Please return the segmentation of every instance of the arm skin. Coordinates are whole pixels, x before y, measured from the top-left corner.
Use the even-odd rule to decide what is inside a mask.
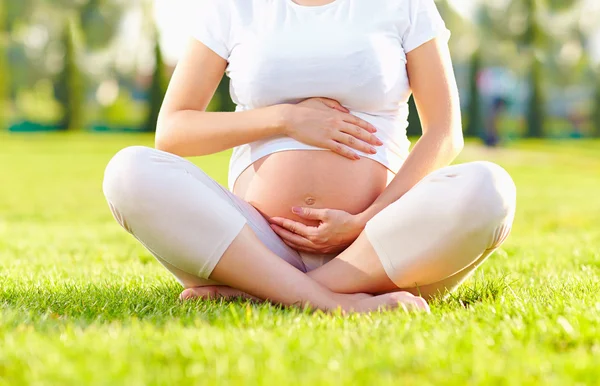
[[[157,149],[166,151],[184,157],[212,154],[240,145],[284,133],[285,113],[283,105],[269,107],[242,112],[205,112],[208,105],[223,76],[227,64],[225,60],[197,41],[191,40],[185,54],[177,66],[167,92],[159,117],[155,143]]]
[[[366,210],[356,217],[362,229],[369,220],[386,207],[400,198],[422,179],[433,171],[449,165],[463,149],[464,144],[458,91],[448,47],[434,39],[407,54],[407,68],[411,86],[423,128],[423,134],[416,144],[400,170],[392,181],[373,204]]]

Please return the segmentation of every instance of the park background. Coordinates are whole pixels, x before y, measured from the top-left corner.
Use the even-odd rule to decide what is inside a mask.
[[[187,30],[193,21],[194,0],[135,0],[28,0],[16,1],[2,0],[0,13],[0,129],[16,131],[71,130],[102,131],[153,131],[169,77],[187,41]],[[453,34],[450,43],[461,93],[466,135],[484,137],[487,129],[497,130],[500,138],[507,140],[523,137],[548,137],[555,138],[600,136],[600,3],[594,0],[501,0],[487,1],[465,0],[443,0],[436,3]],[[225,77],[210,106],[210,110],[230,110],[234,108],[228,94],[228,81]],[[417,114],[412,114],[410,135],[418,135],[420,131]],[[504,108],[496,112],[499,100]]]
[[[170,384],[239,385],[305,384],[310,385],[477,385],[597,385],[600,378],[600,300],[600,199],[600,3],[596,0],[451,0],[436,2],[453,34],[450,44],[459,83],[467,145],[457,161],[490,160],[509,170],[519,190],[514,230],[505,244],[452,297],[432,302],[432,315],[408,315],[401,311],[348,316],[330,315],[243,301],[176,301],[181,288],[152,256],[114,222],[102,193],[103,168],[117,151],[131,145],[152,146],[156,117],[169,76],[186,42],[187,28],[193,19],[194,0],[0,0],[0,385],[135,385]],[[226,183],[229,152],[191,159],[219,183]],[[232,110],[225,78],[210,106],[211,110]],[[414,106],[409,130],[413,139],[420,134]]]

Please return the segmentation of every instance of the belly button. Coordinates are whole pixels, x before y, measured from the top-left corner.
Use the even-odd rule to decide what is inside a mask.
[[[310,206],[314,205],[316,203],[316,199],[315,199],[312,197],[308,197],[305,199],[305,203]]]

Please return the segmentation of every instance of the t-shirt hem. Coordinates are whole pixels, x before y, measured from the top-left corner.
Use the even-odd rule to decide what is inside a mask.
[[[445,28],[437,33],[430,35],[415,42],[409,45],[405,45],[404,48],[405,53],[408,53],[435,39],[440,39],[443,43],[447,44],[451,36],[451,31]]]
[[[198,34],[195,34],[191,36],[199,42],[205,45],[205,46],[225,60],[229,60],[229,52],[226,47],[219,43],[215,40],[207,36]]]
[[[230,167],[228,179],[228,184],[229,190],[233,192],[236,183],[238,179],[245,170],[252,165],[263,158],[273,154],[288,151],[331,151],[327,149],[313,148],[285,148],[269,151],[268,153],[259,155],[254,158],[256,158],[247,163],[241,164],[234,167]],[[394,161],[386,162],[383,160],[372,155],[363,155],[362,157],[370,159],[377,162],[385,167],[393,173],[396,174],[405,160],[398,156],[398,159],[395,163]]]

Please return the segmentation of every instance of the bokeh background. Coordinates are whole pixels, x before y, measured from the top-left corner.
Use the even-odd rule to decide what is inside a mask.
[[[15,132],[57,131],[61,130],[103,132],[151,132],[155,129],[157,115],[171,73],[186,43],[188,26],[193,20],[193,0],[0,0],[0,130]],[[437,4],[453,34],[450,44],[461,93],[465,132],[468,136],[481,138],[489,145],[497,145],[524,137],[575,138],[600,136],[600,3],[596,0],[439,0]],[[224,79],[209,109],[230,111],[233,107],[228,94],[228,82]],[[411,114],[410,135],[419,135],[420,129],[417,114]]]

